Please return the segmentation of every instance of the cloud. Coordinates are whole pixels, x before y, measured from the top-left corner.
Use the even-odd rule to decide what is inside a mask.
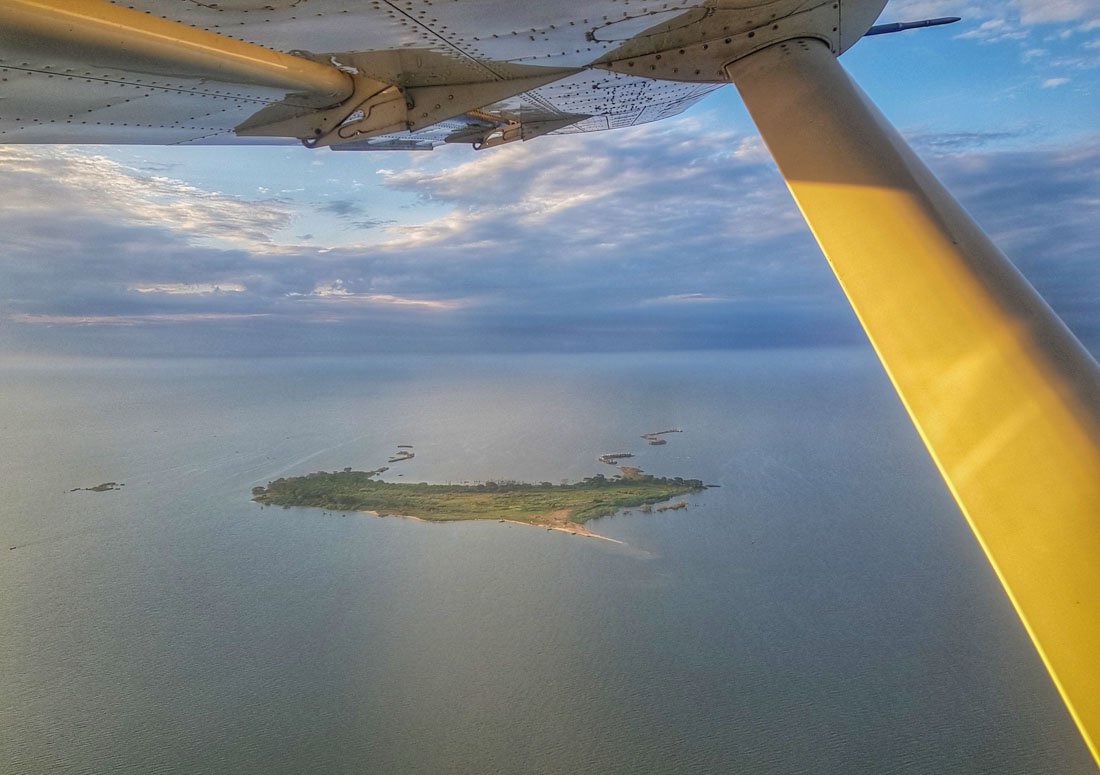
[[[1013,0],[1012,5],[1018,9],[1021,22],[1027,24],[1079,23],[1083,29],[1091,29],[1100,24],[1100,11],[1095,0]]]
[[[1003,18],[994,18],[985,20],[976,26],[963,32],[959,33],[958,37],[962,39],[975,39],[987,42],[995,42],[1011,40],[1022,40],[1027,38],[1028,33],[1013,23]]]
[[[136,284],[127,286],[128,290],[140,293],[157,293],[175,295],[201,295],[219,293],[241,293],[246,291],[246,287],[239,283],[218,283],[163,283],[147,285]]]
[[[665,295],[654,299],[646,300],[648,303],[667,304],[703,304],[728,301],[728,297],[705,293],[697,292],[695,293],[685,293]]]
[[[1067,24],[1084,31],[1095,28],[1100,22],[1100,8],[1094,0],[891,0],[884,15],[894,18],[925,18],[956,15],[966,20],[984,19],[999,22],[998,26],[1027,27],[1040,25]]]
[[[862,341],[862,336],[779,176],[754,135],[714,130],[712,117],[704,115],[600,135],[553,137],[479,153],[450,147],[380,175],[384,188],[433,201],[419,224],[390,228],[372,245],[326,245],[321,237],[295,246],[274,240],[294,214],[282,201],[234,197],[166,180],[79,150],[5,150],[0,183],[8,193],[0,224],[7,243],[0,257],[0,344],[8,348],[61,347],[158,353],[337,352],[384,350],[624,349],[785,345]],[[1092,257],[1100,240],[1100,138],[1068,148],[1020,150],[1011,132],[919,133],[914,140],[955,193],[1077,331],[1100,337],[1090,290],[1100,286],[1100,270]],[[347,199],[328,203],[336,218],[360,218],[371,203]]]
[[[950,132],[907,132],[907,139],[912,146],[920,150],[935,154],[953,151],[972,150],[997,146],[1007,142],[1018,141],[1024,137],[1024,133],[1013,131],[954,131]]]
[[[1096,289],[1100,287],[1100,264],[1095,258],[1100,239],[1100,134],[1066,148],[949,152],[927,157],[932,167],[1000,247],[1078,335],[1093,347],[1100,345],[1100,321],[1096,314]]]
[[[0,157],[9,194],[22,188],[34,191],[34,197],[9,204],[25,217],[37,216],[39,233],[46,237],[61,218],[55,202],[63,199],[75,212],[63,216],[119,220],[137,226],[159,227],[169,223],[173,233],[204,243],[262,251],[272,243],[272,234],[289,223],[292,213],[285,204],[269,199],[246,201],[214,191],[208,191],[172,178],[125,166],[102,156],[63,148],[25,148],[17,146],[1,146]]]
[[[152,313],[141,315],[72,315],[20,314],[12,315],[9,320],[20,324],[54,326],[136,326],[145,324],[184,323],[239,320],[266,316],[261,314],[234,313]]]
[[[359,230],[369,230],[393,224],[395,221],[391,219],[382,219],[371,217],[368,213],[368,208],[360,201],[348,199],[338,198],[322,201],[317,205],[317,209],[322,212],[337,216],[345,220],[347,228],[351,228]]]
[[[0,177],[14,204],[0,214],[0,229],[16,238],[0,258],[0,328],[12,335],[43,322],[85,328],[155,324],[160,337],[172,322],[197,348],[210,346],[199,332],[235,314],[251,333],[223,339],[216,348],[243,348],[299,325],[320,324],[357,347],[393,346],[422,337],[426,346],[501,347],[642,346],[714,339],[716,323],[657,309],[650,300],[702,298],[731,297],[747,288],[782,289],[790,301],[808,288],[829,288],[829,278],[780,180],[754,136],[706,131],[696,121],[679,121],[594,136],[549,138],[483,153],[449,147],[400,171],[383,171],[384,187],[434,201],[421,223],[388,232],[373,245],[279,244],[274,237],[293,217],[289,205],[279,200],[232,197],[184,185],[77,150],[11,150]],[[361,220],[371,204],[341,197],[315,205],[340,218]],[[124,208],[108,204],[114,191],[131,193]],[[756,333],[791,329],[770,323]]]
[[[1061,86],[1070,82],[1070,78],[1060,77],[1047,78],[1042,83],[1042,88],[1047,89]]]
[[[319,210],[340,216],[357,215],[363,212],[362,204],[346,199],[332,199],[323,202],[318,205]]]
[[[671,237],[685,247],[681,254],[690,254],[690,243],[709,241],[722,234],[734,240],[775,237],[802,229],[796,214],[775,206],[785,196],[775,188],[779,179],[755,135],[726,134],[690,121],[672,121],[620,132],[556,137],[539,144],[504,147],[455,165],[440,167],[437,159],[420,162],[404,172],[386,174],[385,185],[454,208],[449,215],[420,228],[402,231],[399,240],[444,245],[450,240],[478,245],[491,233],[494,244],[503,238],[528,257],[552,254],[558,260],[590,260],[596,246],[617,252],[648,253]],[[705,233],[684,227],[697,222],[701,213],[713,213]]]
[[[1090,68],[1100,66],[1095,56],[1088,55],[1094,41],[1089,33],[1100,27],[1100,3],[1090,0],[891,0],[883,15],[884,19],[916,19],[946,16],[962,16],[957,37],[989,43],[1016,43],[1020,45],[1022,61],[1028,61],[1049,54],[1045,47],[1036,47],[1033,41],[1038,37],[1066,52],[1077,51],[1078,55],[1069,57],[1081,68]]]
[[[355,292],[348,289],[340,279],[331,283],[315,287],[308,297],[316,299],[333,300],[343,303],[349,303],[375,305],[388,305],[416,309],[441,311],[457,309],[466,305],[466,301],[459,299],[437,299],[404,297],[393,294]]]

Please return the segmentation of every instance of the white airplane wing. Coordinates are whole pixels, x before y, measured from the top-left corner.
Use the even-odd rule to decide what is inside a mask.
[[[444,142],[480,143],[510,130],[520,140],[547,133],[598,131],[654,121],[679,113],[722,84],[664,81],[587,67],[594,60],[622,45],[615,32],[600,33],[606,22],[592,12],[600,3],[555,4],[552,13],[533,4],[502,2],[435,4],[429,14],[398,3],[310,0],[307,14],[300,3],[216,2],[132,2],[135,11],[98,2],[0,2],[0,143],[263,144],[296,142],[309,122],[284,123],[341,104],[328,98],[357,81],[366,82],[360,103],[337,110],[341,122],[380,108],[368,99],[375,84],[397,87],[388,96],[403,102],[389,127],[372,127],[331,144],[357,150],[428,150]],[[645,11],[635,23],[647,26],[671,14]],[[679,17],[689,3],[667,3]]]

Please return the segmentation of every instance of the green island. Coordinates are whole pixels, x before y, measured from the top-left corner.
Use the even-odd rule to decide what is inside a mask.
[[[509,481],[465,484],[390,483],[376,478],[383,471],[360,471],[318,472],[296,477],[281,478],[252,489],[253,501],[263,504],[320,508],[335,511],[367,511],[381,516],[396,515],[429,521],[494,520],[532,525],[593,537],[604,538],[583,527],[586,521],[625,509],[638,508],[646,511],[677,496],[702,491],[707,485],[696,479],[654,477],[625,466],[622,474],[607,478],[600,473],[575,483],[552,484],[546,481],[536,484]],[[678,503],[657,510],[684,508],[686,504]]]
[[[90,487],[82,487],[72,488],[70,492],[86,491],[91,492],[103,492],[107,491],[118,490],[125,486],[123,483],[110,482],[106,482]]]

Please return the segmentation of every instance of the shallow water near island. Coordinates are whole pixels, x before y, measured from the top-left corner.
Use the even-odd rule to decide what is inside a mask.
[[[1092,772],[1089,759],[1022,629],[868,350],[612,355],[258,360],[11,360],[0,367],[0,542],[0,773],[333,773]],[[412,444],[416,458],[391,465],[389,481],[573,480],[614,469],[595,461],[602,452],[633,451],[631,463],[657,475],[699,478],[721,487],[686,497],[686,510],[615,515],[588,525],[622,545],[498,522],[439,524],[252,504],[250,489],[282,475],[383,465],[400,444]],[[640,434],[674,427],[665,446],[648,446]],[[111,481],[125,484],[112,492],[69,491]]]

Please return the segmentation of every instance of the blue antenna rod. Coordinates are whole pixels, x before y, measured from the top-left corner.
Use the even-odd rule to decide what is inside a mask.
[[[899,22],[872,26],[864,35],[868,36],[886,34],[898,32],[911,29],[922,28],[950,24],[959,21],[961,17],[941,17],[937,18],[908,22]]]

